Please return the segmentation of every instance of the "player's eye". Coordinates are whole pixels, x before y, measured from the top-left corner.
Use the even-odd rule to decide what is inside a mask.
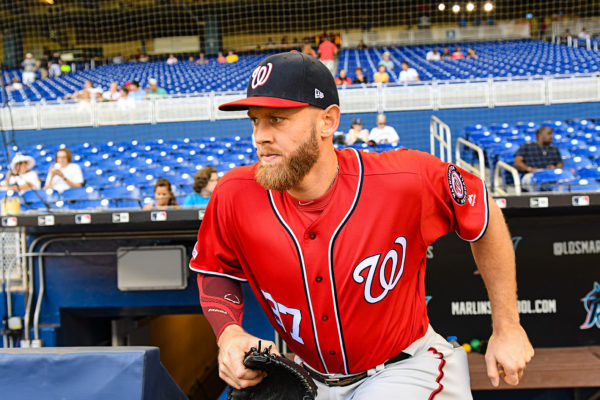
[[[275,124],[280,123],[283,121],[283,118],[275,116],[272,116],[271,118],[271,122]]]
[[[258,121],[257,118],[250,118],[251,123],[254,127],[256,125]]]

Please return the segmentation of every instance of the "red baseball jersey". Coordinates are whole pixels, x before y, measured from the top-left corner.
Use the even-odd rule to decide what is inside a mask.
[[[451,230],[467,241],[475,241],[485,233],[488,220],[487,191],[482,180],[452,164],[444,163],[429,154],[405,149],[381,153],[363,153],[352,149],[336,150],[339,168],[335,183],[328,191],[329,202],[315,220],[301,225],[297,201],[286,192],[268,191],[254,180],[255,165],[234,169],[219,181],[206,210],[190,265],[191,269],[204,274],[228,277],[240,281],[248,281],[270,321],[292,351],[313,368],[324,373],[356,373],[375,367],[400,352],[426,332],[428,326],[424,282],[427,246]]]

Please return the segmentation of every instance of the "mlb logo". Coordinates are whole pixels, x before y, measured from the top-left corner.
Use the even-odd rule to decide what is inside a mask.
[[[165,211],[156,211],[151,213],[151,220],[154,221],[166,221],[167,219],[167,212]]]
[[[572,199],[572,205],[575,206],[588,206],[590,205],[590,201],[589,196],[573,196]]]
[[[506,198],[496,198],[495,201],[499,208],[506,208],[507,206],[507,202]]]
[[[18,222],[18,221],[17,217],[3,217],[2,220],[2,226],[12,227],[17,226]]]
[[[90,214],[79,214],[75,216],[75,220],[76,224],[90,224],[92,219]]]

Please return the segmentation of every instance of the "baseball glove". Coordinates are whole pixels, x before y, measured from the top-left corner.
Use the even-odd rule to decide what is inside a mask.
[[[302,367],[294,362],[284,357],[270,353],[271,347],[266,348],[261,352],[259,343],[259,349],[253,348],[246,354],[243,362],[246,368],[265,371],[267,375],[258,385],[240,390],[229,387],[227,400],[243,400],[247,399],[258,400],[314,400],[317,393],[317,388],[312,379]]]

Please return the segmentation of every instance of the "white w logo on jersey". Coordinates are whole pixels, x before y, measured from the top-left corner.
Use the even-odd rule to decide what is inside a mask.
[[[352,275],[355,282],[360,284],[365,282],[364,289],[364,297],[367,302],[373,304],[383,300],[390,290],[394,289],[403,274],[406,252],[407,242],[405,236],[400,236],[395,239],[394,243],[400,245],[402,250],[402,256],[398,267],[398,252],[394,249],[390,249],[385,256],[380,265],[379,262],[381,254],[377,254],[366,258],[359,263],[355,268]],[[376,272],[379,267],[378,279],[379,285],[382,291],[379,295],[373,297],[373,285]],[[364,277],[360,274],[368,268],[366,283]],[[391,265],[391,271],[387,274],[387,266],[389,262]]]
[[[259,67],[254,70],[252,74],[252,80],[251,85],[252,89],[255,89],[259,86],[264,85],[267,81],[269,77],[273,67],[272,63],[267,63],[267,64]]]

